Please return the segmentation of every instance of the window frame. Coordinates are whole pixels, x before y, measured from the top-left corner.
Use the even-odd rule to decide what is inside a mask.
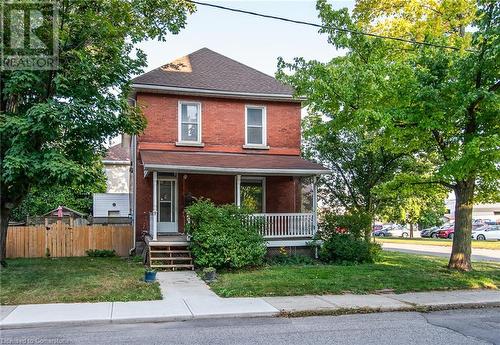
[[[267,111],[266,106],[260,105],[253,105],[249,104],[245,106],[245,143],[244,147],[249,148],[267,148]],[[248,141],[248,109],[258,109],[262,110],[262,144],[250,143]],[[251,127],[257,127],[256,125]]]
[[[202,106],[201,102],[197,101],[178,100],[178,139],[177,144],[191,144],[198,145],[202,144]],[[197,139],[196,141],[190,140],[182,140],[182,105],[196,105],[198,108],[198,117],[197,126],[198,128]]]
[[[235,188],[236,186],[235,193],[235,199],[239,197],[239,200],[236,200],[236,204],[241,206],[242,202],[241,197],[241,184],[244,182],[261,182],[262,184],[262,213],[266,213],[267,212],[266,205],[266,177],[258,176],[241,176],[240,178],[240,182],[238,185],[237,181],[237,177],[236,176]]]

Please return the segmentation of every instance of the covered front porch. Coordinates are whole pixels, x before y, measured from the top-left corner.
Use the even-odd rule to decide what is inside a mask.
[[[170,242],[174,240],[189,240],[184,234],[186,220],[184,209],[200,198],[206,198],[219,205],[234,204],[251,209],[254,213],[249,216],[248,222],[259,222],[263,236],[267,241],[268,247],[298,247],[306,245],[317,231],[317,190],[316,186],[317,176],[327,171],[314,163],[308,162],[297,156],[275,157],[268,155],[197,153],[176,152],[140,152],[144,163],[144,176],[150,181],[151,197],[151,208],[148,214],[148,230],[149,242]],[[239,158],[246,161],[239,163]],[[294,164],[300,167],[289,167]]]

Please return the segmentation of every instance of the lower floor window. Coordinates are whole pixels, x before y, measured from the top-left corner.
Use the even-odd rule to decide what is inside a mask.
[[[242,177],[240,184],[240,205],[248,209],[253,213],[265,213],[265,178],[256,178]]]

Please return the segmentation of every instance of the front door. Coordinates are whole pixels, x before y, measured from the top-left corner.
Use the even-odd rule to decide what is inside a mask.
[[[177,193],[176,180],[172,179],[160,179],[157,184],[158,192],[157,190],[158,200],[158,221],[157,225],[158,233],[166,233],[178,232],[177,213]]]

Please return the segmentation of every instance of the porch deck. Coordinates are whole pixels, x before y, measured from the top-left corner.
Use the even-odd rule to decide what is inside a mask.
[[[258,223],[261,228],[261,233],[266,241],[267,247],[279,247],[283,246],[288,247],[303,246],[314,237],[317,230],[316,218],[314,213],[261,213],[249,215],[248,223]],[[185,246],[190,242],[187,235],[180,233],[171,233],[173,234],[158,233],[155,239],[153,227],[150,230],[150,238],[147,239],[147,243],[151,246]]]

